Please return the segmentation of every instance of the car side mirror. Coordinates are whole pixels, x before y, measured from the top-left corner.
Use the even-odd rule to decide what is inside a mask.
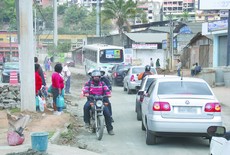
[[[144,91],[138,91],[137,95],[138,94],[139,95],[143,95],[144,93]]]
[[[207,133],[211,136],[219,137],[223,137],[226,132],[226,128],[222,126],[211,126],[207,129]]]
[[[146,97],[150,97],[150,94],[148,93],[144,93],[145,98]]]

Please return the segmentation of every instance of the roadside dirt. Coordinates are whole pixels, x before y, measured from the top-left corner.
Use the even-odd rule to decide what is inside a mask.
[[[76,111],[74,115],[73,113],[68,111],[68,107],[72,108],[77,109],[78,103],[79,100],[83,100],[85,99],[80,97],[81,91],[83,84],[87,81],[87,77],[81,74],[76,74],[72,73],[71,80],[71,94],[69,95],[65,95],[65,100],[69,101],[68,102],[67,109],[65,109],[63,114],[59,116],[55,115],[54,116],[51,108],[46,108],[44,112],[43,113],[37,112],[30,112],[26,111],[18,113],[12,113],[17,116],[21,113],[26,115],[30,115],[31,119],[31,121],[29,122],[24,130],[25,139],[24,143],[31,143],[31,138],[30,136],[31,132],[49,132],[49,136],[52,136],[54,132],[58,129],[63,128],[65,124],[66,126],[68,123],[68,132],[65,134],[61,134],[59,141],[58,139],[58,144],[64,145],[68,145],[77,146],[76,141],[74,139],[74,134],[75,136],[82,126],[82,118],[77,118],[80,116],[76,113]],[[0,145],[8,145],[7,142],[6,136],[5,135],[5,139],[3,134],[7,135],[7,130],[8,122],[6,116],[7,112],[6,110],[2,110],[1,112],[0,110],[0,118],[1,126],[5,129],[4,132],[0,138],[4,140],[2,141],[1,139]],[[37,155],[36,151],[27,150],[26,152],[21,152],[21,154],[28,154]],[[52,73],[50,72],[48,73],[47,74],[47,82],[48,84]]]

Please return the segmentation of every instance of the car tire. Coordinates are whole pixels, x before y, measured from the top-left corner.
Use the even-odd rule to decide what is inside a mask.
[[[127,87],[127,92],[128,94],[132,94],[132,90],[129,89],[128,84]]]
[[[112,85],[114,86],[118,85],[117,84],[115,80],[116,79],[112,79]]]
[[[143,120],[142,121],[142,125],[141,129],[144,131],[146,131],[146,129],[144,125]]]
[[[152,133],[151,133],[150,129],[149,131],[147,126],[146,133],[146,144],[149,145],[155,145],[157,141],[157,137]]]
[[[123,90],[126,91],[127,91],[127,88],[125,87],[125,83],[123,86]]]
[[[141,108],[137,109],[137,120],[139,121],[143,120],[142,119],[141,109],[139,109]]]

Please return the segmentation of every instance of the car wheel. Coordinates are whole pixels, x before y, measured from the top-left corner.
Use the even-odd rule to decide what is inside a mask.
[[[112,85],[115,86],[117,85],[115,79],[112,79]]]
[[[132,94],[132,90],[129,89],[128,84],[127,87],[127,92],[128,94]]]
[[[141,128],[144,132],[146,129],[143,123],[143,119],[142,121],[142,126]]]
[[[149,145],[155,145],[157,141],[157,137],[152,133],[151,132],[148,128],[147,124],[146,127],[147,125],[146,134],[146,144]]]
[[[127,88],[125,87],[125,83],[123,86],[123,90],[126,91],[127,91]]]
[[[142,120],[141,108],[140,107],[138,108],[137,106],[137,120],[140,121]]]

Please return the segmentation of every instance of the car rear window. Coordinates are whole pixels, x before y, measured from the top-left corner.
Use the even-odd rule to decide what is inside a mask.
[[[175,94],[181,94],[198,95],[212,95],[212,93],[207,85],[207,84],[199,82],[194,82],[178,81],[174,81],[172,82],[160,82],[159,84],[158,91],[158,95]]]
[[[119,71],[127,70],[132,66],[128,65],[119,65],[117,69]]]
[[[19,69],[19,64],[17,63],[5,63],[4,65],[4,69],[9,69],[14,70],[15,69]]]
[[[154,78],[148,78],[148,79],[145,86],[144,90],[147,91],[147,90],[150,85],[154,80]]]
[[[133,74],[137,74],[143,72],[144,72],[145,69],[143,68],[137,67],[139,68],[133,68],[132,71]]]

